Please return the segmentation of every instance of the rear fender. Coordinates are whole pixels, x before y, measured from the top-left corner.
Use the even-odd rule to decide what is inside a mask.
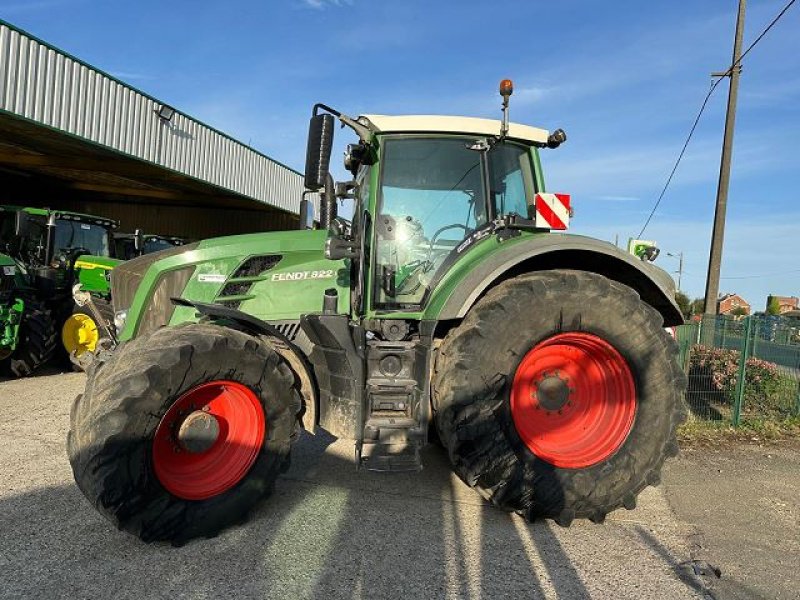
[[[490,289],[505,280],[524,273],[553,269],[572,269],[593,272],[624,284],[636,290],[643,301],[655,308],[663,317],[665,327],[683,324],[683,317],[675,300],[675,287],[671,276],[651,263],[647,263],[611,244],[583,236],[548,234],[542,234],[501,244],[499,249],[484,257],[463,277],[447,296],[438,315],[430,315],[439,320],[462,319],[474,303]]]

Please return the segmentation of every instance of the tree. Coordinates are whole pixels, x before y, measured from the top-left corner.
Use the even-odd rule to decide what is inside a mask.
[[[688,295],[683,292],[679,290],[680,291],[676,291],[675,299],[684,318],[685,319],[689,319],[692,314],[692,303]]]
[[[741,306],[737,306],[730,311],[730,314],[734,316],[745,316],[748,314],[746,309],[745,308]]]
[[[773,296],[769,296],[767,306],[766,313],[769,315],[780,315],[780,304],[777,297]]]
[[[704,310],[704,304],[705,302],[703,298],[697,298],[692,301],[691,306],[691,315],[696,315],[703,314]]]

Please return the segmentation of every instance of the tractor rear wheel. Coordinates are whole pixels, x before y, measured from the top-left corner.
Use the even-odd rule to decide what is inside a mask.
[[[19,339],[15,350],[4,362],[3,370],[7,370],[12,375],[16,377],[24,377],[29,376],[37,369],[50,360],[56,347],[56,338],[55,325],[51,311],[42,304],[34,301],[26,301],[25,311],[20,324]]]
[[[67,450],[76,482],[86,497],[116,526],[147,541],[169,541],[178,545],[196,537],[211,537],[229,525],[244,521],[249,511],[270,493],[279,474],[288,461],[291,442],[297,434],[301,401],[291,369],[267,343],[239,331],[210,324],[189,324],[163,329],[121,345],[101,369],[92,369],[84,395],[77,397],[71,413]]]
[[[637,495],[648,485],[657,485],[664,457],[678,453],[674,429],[686,417],[681,399],[687,381],[677,363],[677,345],[662,327],[662,317],[629,287],[590,272],[552,270],[520,276],[498,285],[474,306],[461,324],[449,332],[440,349],[433,381],[435,422],[457,474],[499,508],[524,514],[527,518],[548,517],[567,527],[575,517],[601,522],[609,512],[621,507],[634,509]]]

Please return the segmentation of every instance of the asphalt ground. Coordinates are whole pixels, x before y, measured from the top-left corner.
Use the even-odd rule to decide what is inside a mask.
[[[747,443],[735,442],[717,446],[685,449],[677,459],[668,463],[664,475],[666,495],[671,506],[681,520],[695,525],[696,532],[689,538],[692,557],[712,564],[721,570],[722,578],[711,581],[713,595],[723,600],[792,600],[800,598],[800,440],[792,439],[764,443],[756,436]]]
[[[690,557],[692,529],[677,521],[660,488],[648,488],[635,511],[617,511],[602,526],[582,521],[565,530],[548,521],[533,524],[492,508],[451,474],[444,451],[432,445],[424,453],[425,470],[417,474],[384,474],[355,471],[352,444],[323,436],[304,436],[294,449],[292,469],[278,483],[275,494],[243,525],[229,530],[214,539],[196,541],[180,548],[146,544],[117,530],[96,513],[75,486],[64,450],[70,404],[85,384],[82,374],[60,374],[0,383],[0,598],[546,598],[550,599],[601,598],[694,598],[707,596],[703,580],[679,565]]]

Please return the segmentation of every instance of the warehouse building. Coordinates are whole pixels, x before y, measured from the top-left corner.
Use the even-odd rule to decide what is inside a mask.
[[[142,229],[150,233],[176,235],[195,239],[223,235],[296,227],[303,186],[301,174],[146,94],[24,32],[0,20],[0,203],[65,209],[110,217],[120,221],[122,230]]]

